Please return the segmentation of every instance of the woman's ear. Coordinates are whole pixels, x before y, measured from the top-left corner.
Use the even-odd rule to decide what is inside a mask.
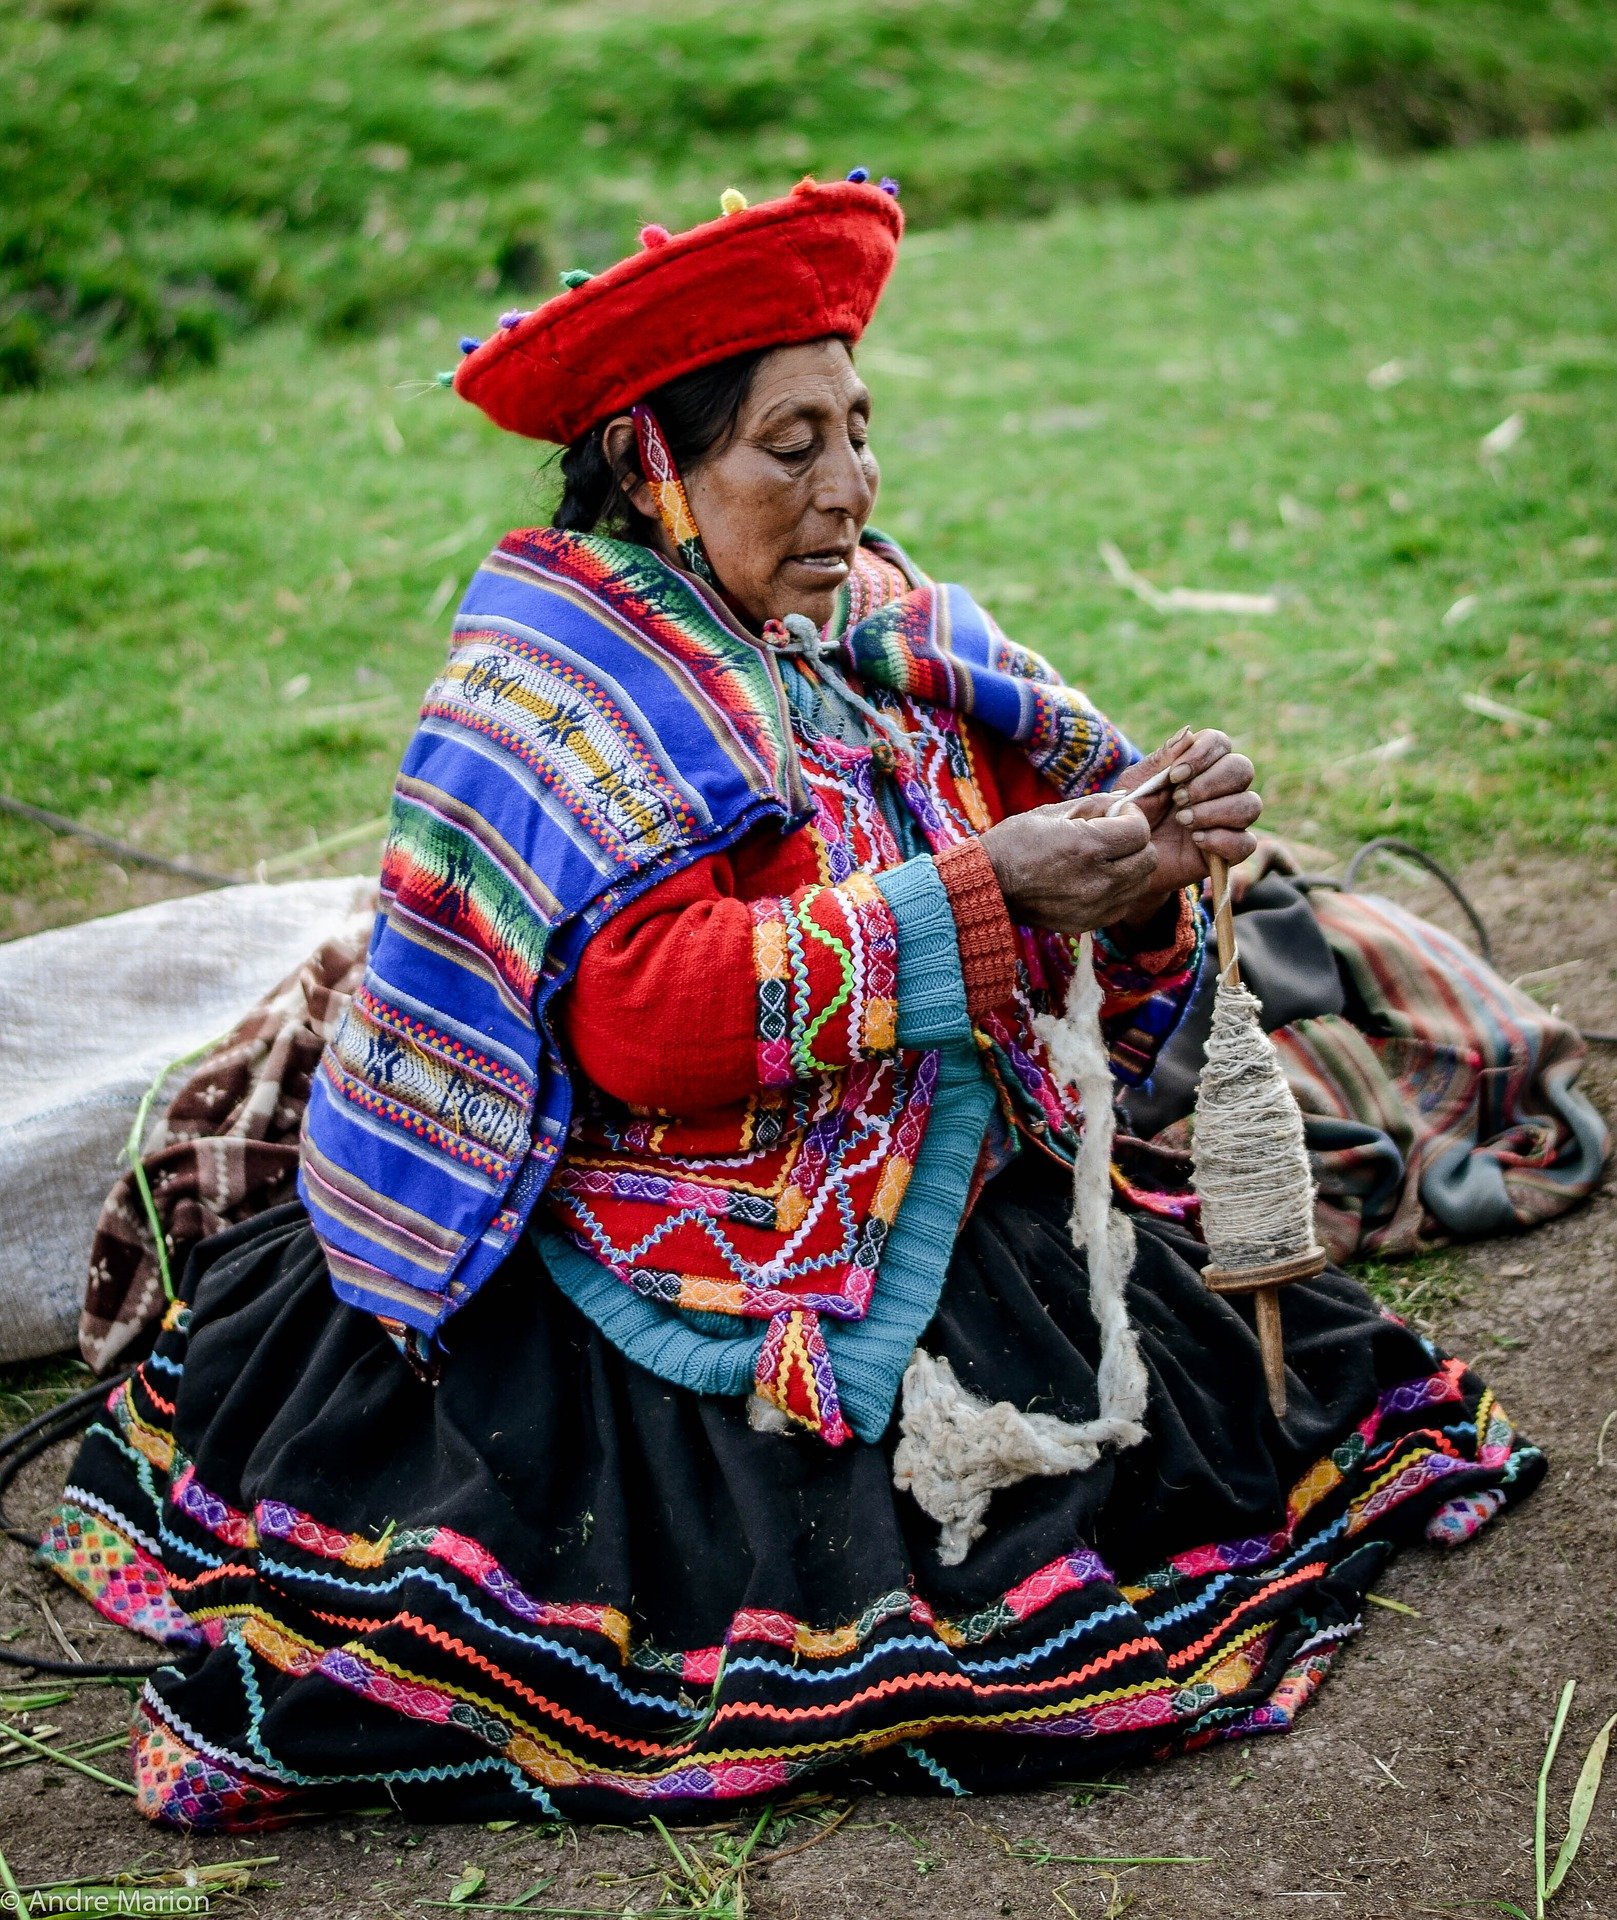
[[[639,471],[638,440],[632,416],[626,414],[612,418],[602,430],[602,448],[607,463],[624,498],[644,517],[656,521],[656,503],[649,485]]]

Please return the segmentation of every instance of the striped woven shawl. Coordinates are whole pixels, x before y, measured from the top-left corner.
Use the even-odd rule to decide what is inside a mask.
[[[428,1340],[493,1271],[524,1224],[564,1149],[572,1107],[568,1073],[544,1014],[592,934],[643,887],[733,842],[762,820],[798,825],[809,815],[778,668],[766,644],[743,633],[706,589],[644,548],[597,537],[537,529],[508,534],[474,577],[457,616],[447,666],[429,690],[397,780],[365,979],[314,1077],[298,1182],[342,1297]],[[869,534],[836,619],[849,665],[867,680],[962,713],[1017,744],[1062,793],[1105,785],[1135,754],[1119,733],[1037,656],[1013,645],[961,588],[928,584],[891,544]]]

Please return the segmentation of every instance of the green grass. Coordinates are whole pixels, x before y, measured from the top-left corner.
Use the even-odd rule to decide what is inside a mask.
[[[1495,840],[1592,852],[1617,846],[1617,433],[1617,142],[1603,135],[1549,147],[1493,150],[1393,167],[1346,160],[1342,175],[1250,193],[1069,216],[1046,226],[951,232],[908,262],[895,312],[867,360],[883,391],[890,494],[880,513],[935,566],[963,579],[1147,741],[1186,718],[1230,726],[1257,759],[1276,821],[1304,837],[1342,841],[1395,832],[1441,852],[1469,853]],[[1113,586],[1094,558],[1104,537],[1159,583],[1283,591],[1282,611],[1264,619],[1157,613]],[[1489,459],[1483,437],[1519,414],[1518,444]],[[1469,695],[1533,716],[1505,724],[1467,709]],[[902,379],[882,374],[884,348],[911,355]]]
[[[1184,720],[1225,723],[1254,753],[1275,824],[1334,845],[1391,830],[1453,855],[1500,843],[1609,855],[1617,840],[1617,590],[1617,137],[1599,132],[1556,143],[1477,150],[1391,165],[1333,152],[1293,183],[1182,201],[1067,211],[1045,222],[961,224],[912,241],[864,354],[885,476],[878,517],[936,575],[961,579],[1145,742]],[[443,318],[422,317],[373,341],[317,347],[292,323],[251,336],[222,368],[140,389],[107,377],[0,400],[0,616],[9,680],[0,734],[0,788],[153,845],[238,869],[380,813],[421,690],[442,658],[448,603],[491,538],[546,511],[541,449],[503,436],[426,379],[490,302],[467,289]],[[101,858],[0,820],[0,894],[53,916],[115,903]],[[1283,590],[1281,611],[1264,619],[1159,613],[1113,584],[1095,554],[1103,537],[1160,584]],[[1526,423],[1518,445],[1488,461],[1479,441],[1513,412]],[[1461,704],[1479,693],[1544,723],[1502,724]],[[1366,381],[1397,360],[1396,384]]]
[[[1449,1313],[1467,1297],[1471,1283],[1453,1248],[1440,1248],[1390,1260],[1373,1259],[1354,1262],[1354,1275],[1378,1302],[1426,1333],[1436,1333]]]
[[[66,1355],[57,1355],[0,1367],[0,1435],[6,1434],[94,1384],[94,1376],[84,1361]]]
[[[1398,151],[1577,128],[1610,118],[1617,103],[1617,14],[1605,0],[953,0],[785,0],[765,7],[477,0],[168,0],[0,0],[0,384],[22,385],[111,363],[152,370],[213,358],[234,331],[291,310],[309,312],[331,333],[368,328],[457,284],[517,292],[552,283],[556,268],[614,258],[642,220],[705,217],[725,182],[776,193],[804,167],[835,176],[858,162],[901,175],[917,221],[1040,213],[1075,199],[1185,191],[1267,173],[1311,146],[1347,140]]]

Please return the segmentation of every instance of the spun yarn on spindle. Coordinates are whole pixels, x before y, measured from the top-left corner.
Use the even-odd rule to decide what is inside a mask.
[[[1203,1232],[1215,1267],[1228,1270],[1250,1269],[1315,1250],[1313,1182],[1305,1144],[1302,1118],[1274,1045],[1260,1024],[1261,1002],[1242,984],[1219,978],[1196,1103],[1193,1139],[1194,1185],[1201,1201]]]

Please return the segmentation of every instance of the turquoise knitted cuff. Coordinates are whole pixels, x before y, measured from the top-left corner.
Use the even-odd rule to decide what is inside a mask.
[[[932,857],[922,855],[874,876],[876,886],[884,895],[896,923],[898,939],[897,1043],[903,1048],[926,1049],[972,1040],[953,909]]]
[[[565,1295],[627,1357],[653,1374],[702,1394],[737,1395],[750,1391],[765,1331],[762,1321],[733,1320],[730,1337],[716,1337],[692,1327],[677,1308],[643,1298],[607,1268],[557,1233],[536,1227],[531,1229],[553,1280]]]
[[[953,1047],[941,1050],[939,1080],[930,1117],[913,1175],[882,1253],[875,1291],[865,1319],[845,1322],[821,1319],[845,1417],[860,1440],[879,1440],[891,1420],[905,1368],[941,1297],[981,1148],[997,1100],[994,1089],[975,1050]]]

